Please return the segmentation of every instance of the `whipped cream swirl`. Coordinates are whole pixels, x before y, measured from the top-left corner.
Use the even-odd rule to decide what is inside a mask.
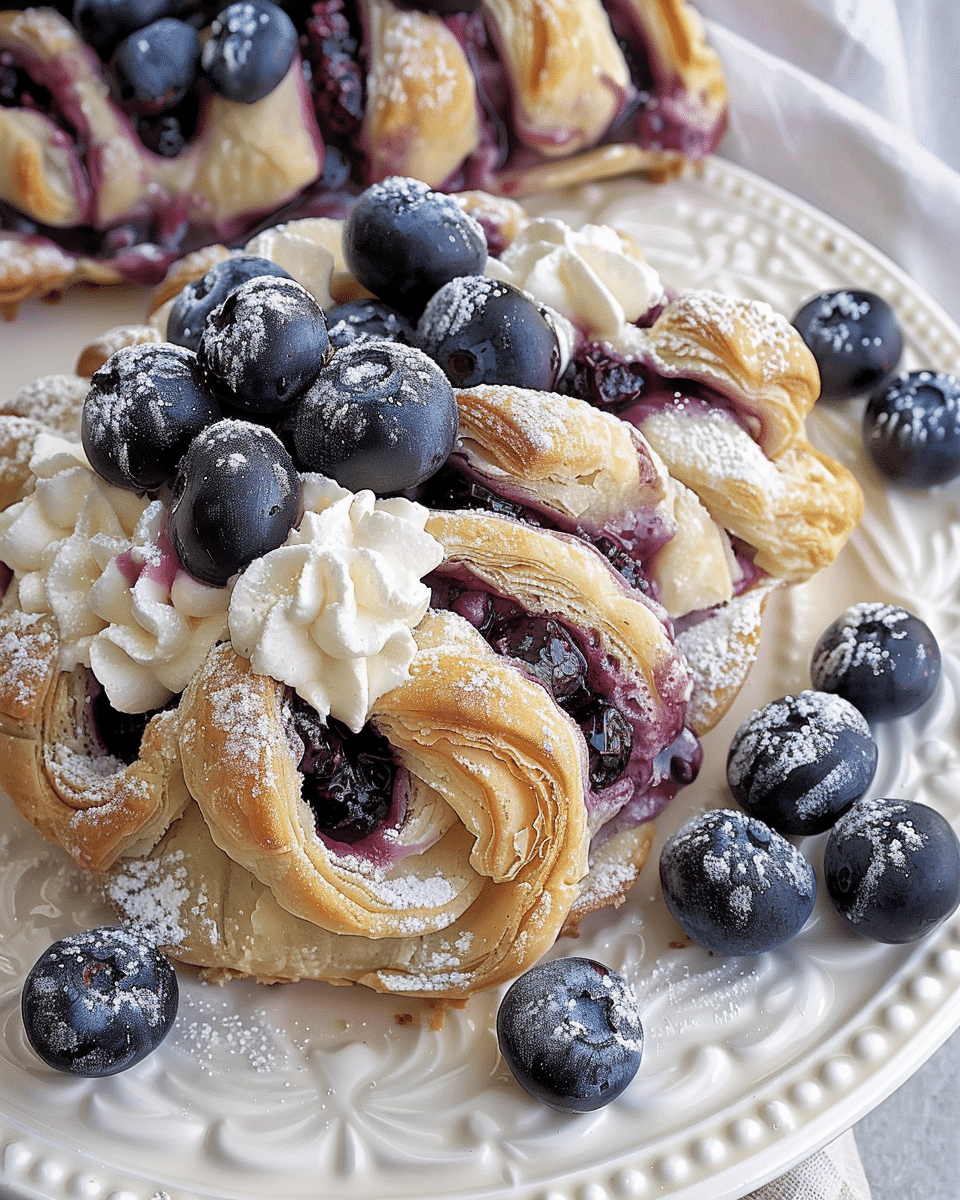
[[[428,510],[402,498],[377,500],[371,491],[352,493],[320,475],[306,475],[303,484],[304,517],[284,545],[252,563],[236,580],[230,604],[229,629],[234,648],[251,662],[253,669],[292,686],[325,719],[330,715],[357,731],[364,725],[373,704],[380,696],[407,678],[416,647],[412,632],[429,607],[430,591],[421,579],[442,560],[442,546],[424,529]]]
[[[658,275],[629,237],[609,226],[588,224],[576,230],[557,218],[541,218],[530,221],[498,258],[488,258],[486,274],[518,286],[568,319],[587,340],[616,341],[624,328],[664,300],[664,290]]]

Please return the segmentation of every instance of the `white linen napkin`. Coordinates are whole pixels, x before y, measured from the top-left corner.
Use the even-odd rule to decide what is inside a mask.
[[[723,61],[730,97],[729,129],[717,152],[815,205],[879,248],[932,296],[955,321],[960,320],[960,106],[955,67],[960,58],[960,4],[955,0],[692,0],[707,22],[708,36]],[[870,1192],[852,1132],[848,1132],[821,1151],[744,1200],[869,1200]]]

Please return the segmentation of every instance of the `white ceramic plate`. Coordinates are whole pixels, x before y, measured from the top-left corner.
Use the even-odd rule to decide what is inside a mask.
[[[310,984],[267,989],[238,982],[218,990],[181,971],[183,999],[177,1027],[158,1053],[123,1075],[96,1081],[57,1076],[40,1067],[25,1043],[19,1016],[19,988],[26,970],[51,939],[106,918],[78,875],[3,803],[0,903],[0,1182],[12,1196],[65,1200],[250,1200],[285,1198],[588,1200],[734,1200],[846,1129],[908,1076],[960,1022],[960,914],[919,946],[875,946],[847,933],[822,900],[806,930],[782,951],[744,960],[718,958],[681,942],[659,896],[654,856],[632,898],[614,915],[591,917],[578,941],[558,944],[557,953],[589,953],[624,971],[639,995],[648,1040],[639,1075],[622,1098],[594,1115],[564,1116],[526,1099],[499,1060],[493,1028],[497,995],[479,997],[447,1015],[438,1031],[429,1004]],[[934,804],[960,827],[960,484],[917,496],[885,489],[863,460],[855,403],[814,413],[811,436],[854,468],[867,493],[867,517],[839,561],[810,584],[779,597],[769,611],[760,663],[735,708],[706,742],[706,769],[660,821],[660,839],[699,808],[728,804],[723,767],[730,735],[749,711],[770,698],[807,686],[809,653],[818,634],[848,603],[864,598],[901,602],[931,624],[945,654],[940,694],[917,717],[879,730],[881,757],[873,793],[910,796]],[[907,364],[960,370],[960,332],[890,264],[843,229],[754,178],[715,160],[662,187],[627,180],[540,200],[531,207],[576,221],[611,221],[635,232],[670,286],[709,286],[765,298],[789,314],[806,296],[827,286],[862,285],[884,294],[900,312],[908,342]],[[1,328],[0,374],[6,391],[41,372],[69,369],[86,338],[114,322],[140,318],[145,298],[74,293],[58,307],[27,306],[18,322]],[[822,837],[803,847],[816,864]]]

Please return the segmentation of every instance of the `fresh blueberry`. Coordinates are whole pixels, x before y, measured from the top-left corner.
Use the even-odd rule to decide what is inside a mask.
[[[960,474],[960,379],[953,375],[920,370],[905,373],[872,394],[865,408],[862,427],[864,443],[868,454],[880,472],[890,481],[908,487],[928,487],[948,482]]]
[[[557,382],[561,359],[560,345],[555,326],[544,309],[525,293],[511,284],[476,275],[457,277],[434,293],[417,324],[419,344],[442,368],[454,387],[467,388],[482,384],[507,384],[535,390],[552,391]]]
[[[408,177],[393,176],[364,190],[346,219],[343,234],[343,250],[348,266],[355,278],[384,303],[415,320],[435,291],[455,277],[483,272],[487,257],[487,243],[482,227],[452,198]]]
[[[377,339],[401,342],[410,345],[416,344],[416,329],[409,320],[382,302],[373,298],[360,298],[333,307],[326,313],[328,330],[331,346],[336,349],[362,339]]]
[[[594,960],[582,957],[570,957],[538,963],[513,982],[501,1001],[497,1016],[497,1036],[503,1058],[522,1087],[536,1099],[566,1112],[590,1112],[605,1106],[622,1093],[635,1076],[640,1065],[644,1037],[636,997],[622,975]]]
[[[800,931],[813,910],[817,884],[813,869],[797,848],[765,823],[734,810],[719,809],[706,812],[692,819],[667,841],[662,850],[659,865],[661,883],[667,907],[688,936],[712,952],[733,955],[752,955],[776,948]]]
[[[209,268],[201,278],[186,285],[175,298],[168,315],[166,336],[171,341],[197,351],[205,322],[210,313],[224,301],[230,293],[249,279],[260,276],[290,278],[289,273],[272,261],[258,256],[238,254],[225,259]]]
[[[826,888],[836,910],[853,928],[871,940],[894,944],[910,943],[926,935],[954,912],[960,903],[960,841],[942,814],[924,804],[907,800],[883,798],[860,801],[841,817],[828,837],[823,861]]]
[[[157,19],[173,14],[175,7],[170,0],[75,0],[71,16],[72,22],[84,40],[102,55],[108,57],[113,48],[126,36],[145,27]]]
[[[280,426],[300,470],[321,472],[353,491],[368,489],[380,495],[405,490],[422,482],[441,466],[453,448],[458,432],[458,410],[452,389],[440,369],[417,348],[385,341],[358,341],[337,351]]]
[[[210,37],[203,46],[202,67],[204,74],[218,94],[229,100],[251,104],[262,99],[273,91],[286,75],[298,50],[298,34],[292,20],[283,9],[267,0],[239,0],[222,10],[212,23]]]
[[[867,722],[858,709],[841,697],[827,692],[804,691],[772,701],[748,717],[733,737],[727,759],[727,778],[732,794],[745,811],[785,835],[821,833],[866,792],[875,772],[879,752]]]
[[[842,696],[860,710],[869,722],[881,722],[902,717],[914,712],[934,694],[940,677],[941,655],[937,641],[927,625],[902,607],[880,602],[862,602],[847,609],[824,631],[815,646],[811,662],[811,677],[814,688]]]
[[[829,401],[842,400],[873,390],[889,379],[896,370],[903,351],[903,337],[896,314],[887,301],[869,291],[844,289],[820,294],[807,301],[794,315],[792,322],[816,359],[821,379],[821,399]]]
[[[42,1060],[57,1070],[86,1078],[113,1075],[134,1065],[158,1047],[169,1031],[176,1016],[179,995],[176,975],[168,959],[127,929],[105,926],[64,938],[52,945],[36,962],[25,980],[21,1000],[22,1019],[29,1042]]]
[[[193,26],[171,17],[163,17],[125,37],[113,52],[109,63],[113,89],[121,106],[127,111],[148,114],[171,108],[179,104],[194,85],[198,77],[201,51],[199,34]]]
[[[298,768],[303,777],[302,795],[313,811],[317,831],[337,841],[352,844],[375,831],[383,822],[390,808],[396,774],[396,766],[388,741],[368,724],[355,733],[333,718],[323,720],[311,706],[294,696],[291,707],[293,727],[305,747]]]
[[[167,343],[145,343],[129,346],[114,353],[92,377],[82,411],[81,430],[82,444],[92,468],[113,485],[139,492],[152,492],[169,483],[188,445],[200,430],[220,419],[221,412],[203,382],[195,355],[185,348]]]
[[[307,388],[329,357],[329,343],[323,311],[309,292],[295,280],[259,275],[240,284],[209,315],[202,330],[197,356],[208,386],[222,403],[247,414],[276,414],[286,408]]]
[[[298,517],[300,490],[299,477],[284,446],[271,430],[253,423],[227,419],[208,427],[195,437],[179,465],[173,484],[169,521],[171,538],[183,569],[201,581],[219,588],[255,559],[282,545]]]

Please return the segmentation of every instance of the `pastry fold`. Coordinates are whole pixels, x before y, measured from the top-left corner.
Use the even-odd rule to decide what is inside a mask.
[[[317,834],[297,770],[300,751],[291,732],[285,689],[268,677],[255,675],[227,644],[214,650],[182,699],[182,753],[186,781],[218,846],[266,886],[282,908],[330,933],[379,939],[443,933],[473,909],[496,910],[505,930],[517,925],[526,903],[551,909],[555,935],[586,871],[583,749],[576,728],[539,687],[493,653],[467,623],[449,614],[431,614],[416,631],[419,648],[408,680],[382,697],[370,717],[375,728],[387,738],[399,760],[404,797],[399,816],[376,849],[339,844]]]

